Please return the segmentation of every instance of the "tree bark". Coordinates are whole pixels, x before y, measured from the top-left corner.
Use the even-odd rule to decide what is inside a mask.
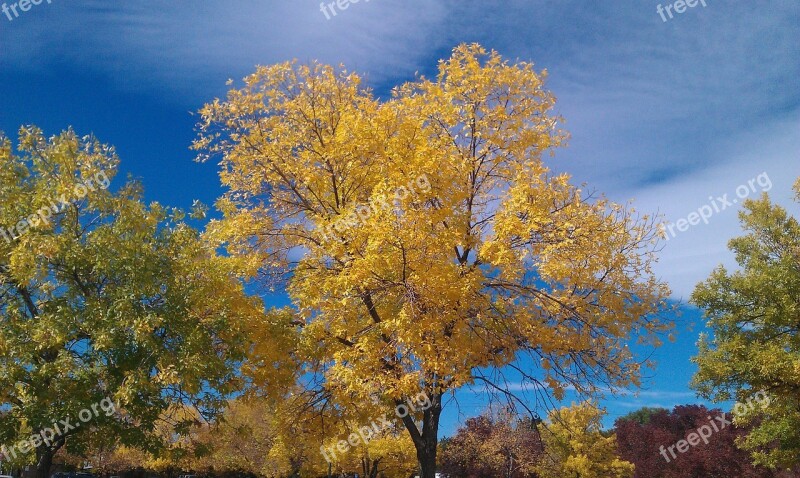
[[[363,476],[366,478],[377,478],[379,471],[379,465],[381,458],[376,459],[371,461],[369,457],[361,457]]]
[[[41,446],[37,450],[36,478],[49,478],[50,472],[55,451],[54,451],[48,447]]]
[[[423,412],[422,430],[420,431],[410,414],[403,417],[403,423],[411,435],[416,451],[417,457],[420,467],[420,478],[435,478],[436,474],[439,420],[442,409],[441,394],[436,394],[430,396],[431,406]]]
[[[51,447],[43,443],[36,450],[36,478],[49,478],[50,472],[55,454],[65,445],[66,437],[62,435]]]

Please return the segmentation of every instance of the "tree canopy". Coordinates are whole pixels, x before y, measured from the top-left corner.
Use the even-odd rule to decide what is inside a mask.
[[[617,452],[617,439],[613,433],[609,434],[603,432],[601,422],[605,411],[589,401],[552,411],[542,434],[544,449],[543,459],[537,464],[536,469],[540,478],[578,477],[583,478],[632,478],[634,474],[634,465],[620,457]]]
[[[614,427],[620,456],[635,465],[635,478],[674,478],[724,476],[747,478],[767,478],[783,476],[765,468],[752,466],[750,454],[738,448],[737,440],[747,433],[747,429],[727,425],[715,431],[709,425],[711,420],[721,423],[715,417],[724,416],[728,422],[734,417],[718,409],[709,409],[701,405],[681,405],[670,410],[662,409],[644,409],[616,420]],[[707,437],[708,443],[701,442],[682,452],[672,454],[666,449],[705,426],[712,435]],[[639,419],[644,416],[648,418],[643,421]]]
[[[3,450],[7,456],[31,463],[35,458],[41,478],[47,477],[53,454],[63,447],[78,453],[92,440],[104,438],[151,449],[160,446],[153,431],[176,405],[189,406],[208,417],[215,415],[226,396],[240,389],[241,379],[234,373],[247,347],[247,327],[260,322],[264,306],[255,298],[247,297],[230,264],[203,241],[199,233],[183,221],[184,213],[155,203],[143,204],[141,187],[134,181],[119,185],[115,193],[109,188],[120,162],[112,148],[91,137],[80,137],[70,130],[47,139],[35,126],[20,130],[17,154],[6,137],[0,138],[0,219],[7,237],[0,241],[0,404],[0,440],[7,445],[40,436],[28,450]],[[85,410],[106,400],[116,405],[85,420]],[[71,420],[71,426],[55,427],[63,420]]]
[[[711,335],[701,337],[698,356],[693,359],[700,367],[693,383],[704,395],[719,401],[734,400],[744,403],[761,391],[772,398],[768,407],[750,407],[749,412],[737,418],[739,424],[758,423],[742,444],[753,451],[756,462],[764,465],[789,467],[797,464],[800,453],[800,312],[800,224],[786,209],[772,203],[766,192],[761,198],[746,201],[739,217],[746,234],[728,242],[741,269],[732,272],[720,265],[705,282],[698,285],[691,300],[705,311]],[[795,185],[796,199],[800,202],[800,180]]]
[[[567,386],[587,394],[608,386],[637,385],[640,365],[625,344],[633,335],[653,344],[668,327],[661,318],[669,290],[651,272],[658,232],[653,219],[575,187],[567,174],[552,173],[544,160],[567,139],[552,111],[556,99],[544,86],[545,72],[537,73],[529,62],[510,63],[477,45],[461,45],[439,65],[438,75],[395,87],[390,98],[376,98],[355,73],[316,63],[304,67],[292,62],[259,68],[237,89],[203,107],[196,145],[200,160],[219,157],[225,193],[216,204],[225,217],[210,224],[210,232],[250,274],[272,285],[284,284],[293,302],[289,309],[273,312],[272,341],[261,362],[297,367],[295,375],[260,374],[266,389],[276,390],[294,381],[308,386],[313,403],[359,402],[389,409],[422,392],[434,405],[402,419],[417,449],[424,478],[434,474],[439,419],[444,394],[477,381],[504,395],[509,389],[483,372],[513,366],[531,386],[560,397]]]
[[[442,440],[441,447],[440,471],[446,476],[472,478],[528,478],[535,477],[535,468],[542,458],[543,448],[539,422],[528,417],[520,417],[507,408],[499,411],[488,411],[478,417],[467,419],[463,426],[458,429],[453,437]]]

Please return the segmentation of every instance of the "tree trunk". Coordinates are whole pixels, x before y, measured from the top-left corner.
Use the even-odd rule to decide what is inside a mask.
[[[36,478],[49,478],[51,468],[54,456],[65,444],[66,437],[62,435],[54,444],[50,445],[42,443],[36,450]]]
[[[377,478],[379,471],[379,465],[381,458],[376,459],[372,460],[368,457],[361,457],[363,477],[368,478]]]
[[[50,449],[49,447],[41,446],[36,451],[37,458],[36,471],[36,478],[49,478],[50,472],[55,451]]]
[[[442,409],[441,394],[430,395],[431,406],[423,412],[422,430],[420,431],[417,426],[412,417],[408,415],[403,418],[403,423],[411,435],[414,444],[416,449],[417,458],[420,466],[420,478],[435,478],[436,473],[439,419]]]

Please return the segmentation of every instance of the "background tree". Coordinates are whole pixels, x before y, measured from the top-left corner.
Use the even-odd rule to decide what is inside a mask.
[[[542,443],[538,428],[540,424],[527,417],[519,417],[508,409],[495,413],[486,413],[476,418],[468,419],[453,437],[442,441],[441,448],[440,471],[447,476],[470,478],[522,478],[533,477],[536,464],[541,459]]]
[[[726,476],[748,478],[763,478],[782,476],[765,468],[752,466],[749,454],[736,446],[736,440],[745,434],[746,430],[728,426],[713,433],[708,444],[700,443],[682,454],[675,451],[677,459],[667,452],[668,463],[661,454],[661,447],[666,448],[675,444],[700,427],[709,425],[709,417],[718,416],[724,412],[718,409],[710,410],[701,405],[675,406],[672,411],[664,409],[643,409],[616,420],[614,430],[617,437],[619,456],[635,465],[635,478],[674,478]],[[730,414],[725,414],[728,421],[732,418]]]
[[[445,476],[455,476],[469,478],[488,478],[493,477],[496,470],[492,470],[488,461],[484,459],[481,445],[491,437],[492,424],[488,416],[482,415],[466,420],[464,426],[460,427],[453,437],[443,439],[440,446],[440,469]]]
[[[159,444],[152,432],[176,404],[191,406],[207,417],[215,414],[227,395],[241,386],[234,367],[242,359],[247,337],[245,324],[258,322],[264,316],[259,301],[247,298],[225,259],[218,256],[182,218],[180,211],[142,202],[141,187],[131,181],[112,194],[107,187],[117,170],[118,159],[112,148],[90,137],[79,137],[71,130],[47,139],[35,126],[21,129],[17,155],[8,139],[0,137],[0,221],[7,236],[0,244],[0,408],[7,412],[0,416],[0,442],[9,446],[67,418],[74,426],[81,411],[110,398],[116,403],[116,413],[94,413],[90,421],[70,430],[65,426],[51,441],[34,444],[38,475],[47,478],[53,455],[64,446],[78,456],[87,449],[90,435],[155,449]],[[178,433],[190,423],[176,423]]]
[[[185,470],[215,475],[236,474],[249,474],[266,477],[288,475],[291,471],[290,461],[274,451],[279,441],[274,419],[275,410],[266,401],[238,399],[230,402],[221,416],[213,423],[203,423],[193,430],[192,450],[183,462],[181,468]]]
[[[566,477],[585,478],[621,478],[634,476],[634,465],[620,458],[617,452],[617,441],[615,435],[603,433],[601,422],[604,411],[588,401],[579,404],[552,411],[543,430],[544,456],[537,468],[540,478],[562,478]]]
[[[118,475],[134,473],[144,471],[155,471],[151,466],[151,462],[153,458],[151,454],[142,449],[118,444],[94,448],[90,448],[88,453],[86,453],[88,460],[92,465],[92,472],[103,475]]]
[[[772,203],[766,193],[759,199],[746,201],[739,217],[746,235],[731,240],[729,244],[741,269],[731,273],[720,265],[705,282],[698,285],[692,296],[692,302],[704,309],[712,335],[701,337],[698,356],[694,360],[700,369],[695,378],[695,386],[704,396],[719,401],[735,399],[744,403],[757,392],[764,390],[772,399],[768,408],[755,407],[738,421],[742,425],[758,419],[759,423],[742,443],[748,449],[753,451],[756,462],[769,466],[789,467],[800,463],[800,331],[800,224],[781,207]],[[800,202],[800,180],[795,185],[796,199]]]
[[[221,180],[228,190],[217,204],[225,219],[211,224],[210,235],[223,242],[248,270],[273,286],[285,286],[294,303],[282,327],[296,329],[294,334],[279,328],[265,359],[255,356],[252,361],[272,363],[277,350],[290,363],[304,364],[297,373],[310,388],[306,403],[379,402],[387,411],[423,391],[433,405],[402,419],[416,447],[423,478],[434,478],[443,395],[478,380],[491,391],[510,396],[510,389],[484,372],[511,366],[533,387],[560,397],[567,385],[590,395],[604,386],[636,385],[640,365],[622,344],[635,334],[650,342],[667,327],[658,319],[669,290],[650,273],[657,230],[652,220],[602,198],[594,198],[571,184],[568,175],[550,173],[542,158],[566,139],[551,111],[555,101],[530,63],[509,64],[477,45],[461,45],[441,64],[435,80],[421,79],[395,89],[391,98],[378,101],[355,74],[321,65],[299,66],[291,62],[258,69],[226,97],[204,106],[196,144],[201,160],[221,155]]]
[[[627,422],[634,422],[643,425],[650,423],[651,420],[654,415],[659,415],[663,413],[669,413],[668,409],[656,407],[644,407],[629,413],[617,420],[623,420]]]
[[[292,476],[321,476],[327,473],[328,467],[319,449],[326,437],[319,431],[324,429],[322,420],[316,415],[309,419],[288,413],[286,408],[272,400],[260,397],[244,396],[231,401],[222,416],[212,423],[204,423],[195,430],[193,444],[194,453],[183,463],[182,468],[204,474],[229,475],[248,474],[267,477]],[[350,471],[357,471],[359,464],[353,466]]]
[[[359,443],[358,446],[352,448],[337,461],[333,469],[348,476],[356,473],[365,478],[406,478],[418,472],[414,446],[405,429],[384,429],[366,443]],[[357,430],[358,426],[353,426],[349,430]]]

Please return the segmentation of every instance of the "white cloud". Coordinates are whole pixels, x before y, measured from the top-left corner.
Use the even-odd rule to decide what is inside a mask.
[[[713,154],[708,167],[692,174],[673,178],[663,183],[621,192],[625,197],[635,197],[638,210],[660,211],[669,222],[682,218],[711,202],[709,196],[716,198],[727,193],[730,200],[736,200],[737,204],[711,216],[708,224],[700,223],[677,235],[665,243],[656,272],[670,284],[676,297],[687,299],[696,284],[705,279],[717,264],[735,267],[733,255],[727,248],[727,241],[742,234],[737,212],[741,209],[741,201],[736,198],[736,188],[766,171],[772,185],[768,193],[772,200],[786,207],[800,217],[800,211],[792,199],[791,186],[800,173],[800,118],[768,123],[756,130],[732,139]],[[756,197],[762,189],[756,182],[757,192],[748,197]]]

